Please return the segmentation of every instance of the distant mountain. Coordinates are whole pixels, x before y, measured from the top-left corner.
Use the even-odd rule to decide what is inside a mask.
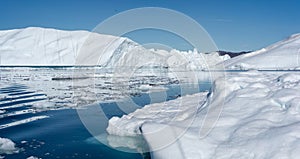
[[[252,52],[250,51],[235,52],[223,51],[222,51],[218,51],[218,52],[220,56],[229,55],[231,59],[232,58],[240,55],[246,54]]]
[[[228,60],[223,63],[226,68],[229,69],[239,69],[246,70],[250,69],[269,70],[278,70],[295,69],[299,69],[300,67],[300,34],[294,34],[288,38],[260,50],[245,54],[236,57]]]

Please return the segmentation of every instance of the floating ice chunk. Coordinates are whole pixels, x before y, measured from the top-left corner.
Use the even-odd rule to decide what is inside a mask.
[[[24,140],[20,142],[22,143],[20,144],[26,144],[28,142]]]
[[[26,159],[40,159],[42,158],[34,157],[36,156],[31,156]]]
[[[19,151],[18,147],[17,149],[15,145],[15,144],[12,140],[5,138],[1,138],[0,136],[0,154],[9,154],[18,153]]]

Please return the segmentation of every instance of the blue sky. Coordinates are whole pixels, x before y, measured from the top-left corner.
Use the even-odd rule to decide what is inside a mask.
[[[221,50],[237,51],[246,50],[255,50],[261,48],[285,38],[292,34],[300,32],[300,15],[299,10],[300,4],[300,0],[224,0],[191,0],[189,1],[177,0],[85,0],[8,0],[0,0],[0,30],[18,28],[22,28],[30,26],[49,27],[67,30],[91,30],[102,21],[111,16],[126,10],[141,7],[162,7],[172,9],[183,13],[194,19],[204,27],[212,37]],[[148,31],[147,35],[152,35],[152,37],[134,35],[127,35],[134,40],[141,43],[154,42],[165,43],[179,49],[185,49],[176,38],[170,35],[165,35],[165,38],[160,38],[161,41],[155,41],[155,36],[161,34],[155,31]]]

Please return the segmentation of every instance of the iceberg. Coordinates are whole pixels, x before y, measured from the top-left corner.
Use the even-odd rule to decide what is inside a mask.
[[[146,49],[141,45],[127,38],[100,34],[94,32],[82,31],[66,31],[48,28],[30,27],[29,28],[9,30],[4,30],[0,31],[0,65],[3,66],[95,66],[95,65],[109,68],[118,67],[135,67],[139,68],[146,67],[159,67],[183,69],[208,69],[208,67],[220,62],[228,59],[229,55],[221,56],[216,52],[212,53],[200,53],[196,50],[190,51],[185,51],[173,50],[169,51],[152,49]]]
[[[120,118],[114,117],[110,119],[107,131],[110,134],[122,136],[137,136],[142,135],[146,140],[149,145],[153,159],[154,158],[217,158],[298,158],[300,143],[298,139],[300,134],[299,130],[300,111],[299,107],[300,97],[299,91],[300,87],[300,78],[299,74],[289,73],[279,73],[267,74],[254,71],[249,72],[235,73],[227,74],[226,84],[215,82],[216,88],[212,93],[211,100],[205,100],[207,94],[196,94],[182,97],[179,99],[165,103],[160,103],[152,104]],[[214,119],[215,117],[207,114],[208,109],[214,111],[218,107],[222,107],[222,111],[215,125],[204,125],[203,123]],[[202,104],[198,102],[200,97],[207,103],[206,107],[201,107]],[[201,135],[202,129],[211,129],[207,135]],[[224,103],[220,103],[222,97],[217,95],[218,93],[225,94],[225,99]]]
[[[0,39],[1,65],[10,66],[19,66],[17,65],[26,66],[63,66],[74,65],[76,60],[77,55],[82,47],[87,41],[87,39],[94,40],[94,43],[88,44],[95,49],[104,49],[108,44],[113,43],[107,52],[112,52],[117,49],[119,45],[126,41],[126,38],[121,38],[108,35],[104,35],[93,33],[86,31],[65,31],[46,28],[30,27],[28,28],[22,29],[6,30],[0,31]],[[94,54],[90,54],[85,57],[93,58]]]

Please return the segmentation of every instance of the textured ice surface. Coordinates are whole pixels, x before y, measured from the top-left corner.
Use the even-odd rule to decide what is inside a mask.
[[[300,143],[299,139],[300,133],[299,125],[300,115],[300,95],[299,91],[300,87],[300,82],[299,73],[264,73],[251,71],[242,73],[231,73],[227,74],[225,83],[216,81],[212,99],[207,101],[207,107],[199,109],[198,97],[205,97],[204,94],[197,94],[190,96],[180,98],[167,104],[163,103],[150,105],[143,108],[121,118],[112,118],[109,122],[108,132],[117,135],[126,136],[143,135],[152,150],[156,150],[152,154],[152,158],[260,158],[298,158]],[[222,112],[218,119],[216,125],[201,125],[206,120],[212,120],[216,117],[210,115],[206,116],[207,108],[213,111],[217,107],[223,107]],[[213,127],[208,135],[200,137],[200,130],[209,129]],[[221,96],[218,96],[219,92],[226,96],[224,103],[219,103]],[[194,122],[190,125],[186,125],[186,121],[193,118]],[[174,137],[176,142],[164,143],[170,141],[166,139]],[[175,111],[180,120],[173,120]],[[185,132],[180,137],[175,134],[179,132]],[[196,116],[191,110],[198,110]],[[185,101],[181,105],[180,100]],[[164,147],[159,147],[163,145],[168,145]]]

